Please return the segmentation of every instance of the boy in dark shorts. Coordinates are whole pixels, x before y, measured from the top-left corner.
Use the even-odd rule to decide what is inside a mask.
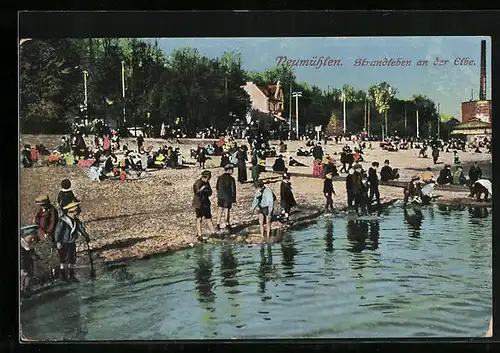
[[[218,177],[216,187],[218,199],[218,210],[217,223],[216,225],[217,229],[220,229],[220,224],[223,212],[226,210],[226,226],[229,230],[231,228],[230,221],[230,211],[232,206],[236,201],[236,181],[232,175],[234,170],[234,166],[230,163],[224,166],[224,173]]]
[[[58,222],[55,232],[56,245],[59,253],[61,273],[61,279],[64,281],[78,282],[75,276],[74,269],[76,262],[76,241],[80,233],[89,242],[89,237],[82,223],[77,217],[80,210],[79,206],[79,202],[71,202],[71,203],[63,207],[62,214]],[[69,278],[66,270],[68,269],[69,271]]]
[[[212,233],[215,233],[215,226],[213,220],[212,221],[210,196],[212,195],[212,190],[209,181],[211,177],[211,172],[205,169],[202,173],[200,178],[194,183],[193,188],[194,195],[192,205],[195,209],[196,217],[196,234],[199,239],[203,239],[202,234],[201,228],[202,218],[209,220],[208,224],[211,229]]]

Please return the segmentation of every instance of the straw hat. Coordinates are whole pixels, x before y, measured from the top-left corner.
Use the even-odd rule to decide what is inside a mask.
[[[80,206],[80,202],[72,202],[62,208],[65,210],[70,210],[77,207],[79,204]]]
[[[49,201],[49,199],[48,195],[42,195],[38,196],[35,200],[35,203],[38,204],[42,204]]]

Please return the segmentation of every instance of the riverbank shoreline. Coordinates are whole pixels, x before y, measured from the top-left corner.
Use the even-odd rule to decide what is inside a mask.
[[[143,259],[192,247],[200,243],[195,234],[195,216],[191,206],[192,194],[192,185],[202,171],[195,165],[188,168],[175,170],[167,169],[147,173],[143,179],[135,180],[92,182],[86,177],[87,168],[75,167],[52,167],[44,166],[20,170],[20,187],[21,225],[30,224],[37,208],[33,200],[40,194],[48,194],[52,202],[56,200],[62,178],[70,178],[76,195],[82,199],[82,218],[91,237],[90,245],[96,265],[109,265]],[[290,167],[291,181],[298,207],[290,216],[291,229],[298,223],[320,217],[325,201],[322,191],[323,180],[311,177],[312,157],[296,157],[295,153],[298,147],[306,144],[301,141],[290,141],[284,158],[292,156],[309,167]],[[257,217],[250,212],[254,189],[250,182],[237,185],[237,200],[231,215],[236,237],[223,232],[213,238],[228,236],[224,241],[247,244],[260,244],[266,241],[258,234]],[[391,154],[391,164],[400,169],[400,181],[403,185],[414,174],[421,173],[430,162],[418,158],[418,149]],[[465,187],[448,189],[435,187],[436,203],[452,205],[488,206],[483,203],[477,203],[468,197],[469,190]],[[188,139],[177,142],[158,139],[146,139],[145,145],[151,145],[155,148],[165,144],[180,148],[183,156],[189,161],[189,150],[195,147],[198,140]],[[34,144],[43,143],[50,151],[56,148],[61,136],[22,135],[22,143]],[[402,200],[403,192],[400,185],[382,185],[380,187],[381,203],[396,199]],[[345,183],[340,177],[333,180],[335,190],[334,203],[337,209],[343,209],[347,204],[346,200]],[[279,215],[279,188],[281,180],[275,172],[265,172],[260,176],[278,197],[278,206],[275,213]],[[381,164],[388,155],[374,144],[376,149],[366,151],[363,167],[368,168],[373,160],[378,160]],[[216,179],[221,172],[219,165],[220,157],[214,157],[206,163],[206,169],[212,170],[211,186],[215,188]],[[78,266],[88,264],[85,244],[78,244]],[[479,155],[485,175],[491,173],[491,156]],[[323,147],[335,158],[335,153],[339,153],[344,144],[333,143]],[[46,269],[58,264],[57,257],[54,253],[44,254],[52,259],[41,266]],[[478,159],[478,155],[464,154],[462,164],[467,165]],[[445,154],[441,160],[445,163],[452,163],[453,154]],[[130,149],[135,148],[134,138],[125,139]],[[216,198],[212,197],[212,214],[216,217]],[[266,169],[271,170],[274,159],[268,157]],[[433,165],[430,161],[435,175],[443,165]],[[279,222],[273,222],[273,230],[280,228]],[[271,146],[277,146],[278,141],[271,141]],[[206,231],[206,220],[202,227]]]

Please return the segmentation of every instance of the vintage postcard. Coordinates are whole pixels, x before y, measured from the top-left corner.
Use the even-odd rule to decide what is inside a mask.
[[[288,37],[284,38],[149,38],[19,39],[20,128],[20,251],[21,341],[161,340],[206,339],[481,337],[491,334],[492,302],[492,220],[491,37]]]

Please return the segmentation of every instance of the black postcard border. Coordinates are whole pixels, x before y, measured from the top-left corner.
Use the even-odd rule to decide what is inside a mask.
[[[500,32],[500,11],[381,11],[267,11],[153,12],[19,12],[19,27],[13,30],[17,38],[110,37],[240,37],[360,36],[492,36],[492,101],[500,101],[499,92],[494,85],[499,74]],[[18,189],[11,186],[18,185],[17,168],[2,168],[3,191],[2,215],[0,222],[2,226],[1,249],[7,249],[1,259],[4,264],[0,284],[5,299],[7,294],[10,299],[0,306],[0,316],[2,320],[0,350],[31,351],[86,351],[90,349],[113,351],[204,350],[202,351],[245,349],[297,351],[310,350],[336,350],[345,351],[362,350],[385,351],[392,348],[397,350],[418,351],[429,347],[440,351],[446,348],[461,351],[490,351],[492,343],[485,339],[426,339],[388,340],[380,339],[367,341],[357,340],[293,340],[268,341],[262,340],[242,342],[228,341],[178,341],[130,343],[120,342],[100,343],[18,344],[19,319],[17,307],[13,303],[18,301],[17,235],[18,227]],[[16,105],[14,112],[6,112],[4,118],[4,142],[7,166],[17,165],[18,148],[17,121],[12,121],[17,114],[17,99],[5,101]],[[499,282],[500,269],[494,255],[493,259],[494,295],[500,292],[496,287]],[[495,240],[500,229],[493,224],[493,253],[498,252],[500,241]],[[493,184],[498,185],[499,174],[493,162]],[[6,73],[11,74],[17,88],[17,69]],[[499,318],[497,306],[493,303],[493,315]],[[493,207],[494,219],[499,217],[500,211]],[[494,332],[500,332],[500,326],[494,322]],[[493,123],[493,133],[496,137],[497,124]],[[493,104],[493,122],[497,115]],[[493,147],[500,145],[493,137]],[[13,59],[17,68],[17,54]],[[17,40],[13,46],[17,52]],[[5,81],[1,84],[7,86]]]

